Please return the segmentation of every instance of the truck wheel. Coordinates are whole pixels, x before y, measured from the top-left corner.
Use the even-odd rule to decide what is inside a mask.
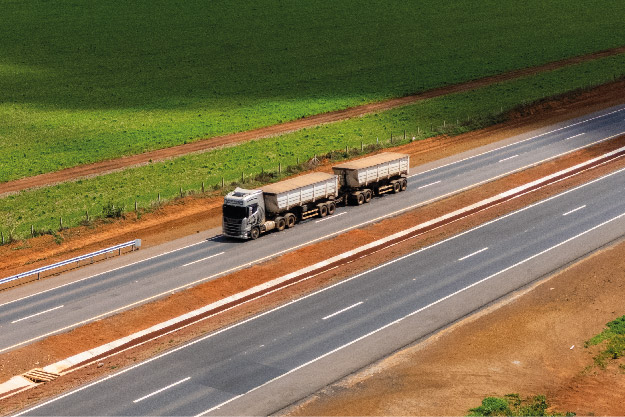
[[[276,228],[278,231],[282,231],[284,230],[286,226],[286,222],[284,217],[279,216],[275,218]]]
[[[393,189],[393,193],[398,193],[401,189],[401,185],[399,181],[394,181],[392,184]]]
[[[328,213],[328,209],[327,205],[323,204],[319,204],[318,207],[319,217],[324,218],[322,217],[326,217]]]
[[[260,235],[260,229],[257,227],[253,227],[250,232],[250,237],[252,240],[256,240]]]
[[[365,195],[364,197],[363,193],[358,193],[356,198],[357,204],[358,205],[362,205],[365,201]]]
[[[296,221],[296,218],[294,214],[290,213],[289,213],[285,215],[286,228],[291,228],[295,225]]]
[[[335,210],[336,210],[336,206],[334,202],[331,202],[327,204],[328,210],[328,215],[330,215],[334,214]]]
[[[372,197],[372,191],[367,189],[364,192],[365,203],[369,203],[371,201]]]
[[[405,178],[404,177],[401,181],[401,191],[405,191],[407,188],[407,179]]]

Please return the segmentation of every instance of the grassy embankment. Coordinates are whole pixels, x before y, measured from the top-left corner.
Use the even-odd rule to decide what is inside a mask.
[[[257,1],[236,7],[227,2],[144,0],[130,2],[118,0],[49,2],[2,0],[0,20],[0,182],[67,167],[173,145],[207,137],[264,126],[309,115],[424,90],[622,45],[625,33],[620,2],[524,1],[498,0],[442,2],[433,0],[392,2],[372,1],[365,5],[356,1]]]
[[[549,407],[545,396],[540,395],[529,398],[523,399],[517,394],[509,394],[502,397],[488,397],[483,400],[480,406],[469,410],[469,416],[564,416],[574,416],[576,413],[568,412],[565,414],[547,411]]]
[[[586,342],[586,347],[603,344],[603,349],[593,358],[596,365],[602,368],[606,367],[608,360],[616,360],[625,356],[625,316],[622,316],[606,324],[606,329]],[[625,364],[620,362],[619,366],[621,370],[625,371]]]
[[[614,74],[624,74],[625,56],[616,56],[471,91],[433,99],[396,109],[351,120],[304,130],[281,136],[247,143],[234,147],[179,158],[85,180],[25,192],[2,199],[0,207],[0,228],[6,237],[11,230],[16,238],[29,236],[31,223],[37,229],[57,229],[61,215],[66,226],[76,225],[85,218],[86,209],[92,217],[100,215],[108,202],[131,209],[136,199],[140,207],[148,207],[155,201],[159,192],[164,199],[175,197],[181,189],[198,191],[203,181],[209,187],[219,184],[223,176],[229,182],[240,179],[242,170],[248,175],[276,169],[279,162],[284,166],[295,164],[298,158],[302,161],[329,151],[360,147],[361,141],[366,145],[376,143],[376,137],[387,142],[391,133],[400,138],[406,128],[408,139],[414,135],[423,138],[433,135],[445,123],[447,133],[454,134],[480,127],[501,119],[504,112],[521,104],[613,79]]]

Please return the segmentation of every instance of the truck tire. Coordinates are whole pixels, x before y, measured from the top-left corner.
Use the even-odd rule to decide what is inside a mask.
[[[363,191],[365,192],[364,193],[365,203],[369,203],[371,201],[372,197],[372,191],[368,189]]]
[[[401,181],[401,191],[405,191],[407,188],[407,179],[405,178],[404,177]]]
[[[260,228],[256,226],[252,228],[250,232],[250,237],[252,240],[256,240],[260,235]]]
[[[291,213],[287,213],[285,216],[286,227],[288,228],[292,228],[295,225],[296,221],[296,217],[295,215]]]
[[[327,204],[328,210],[328,215],[333,215],[336,209],[336,204],[334,202],[330,202]]]
[[[277,231],[282,231],[284,230],[286,226],[286,222],[284,217],[279,216],[275,218],[275,222]]]
[[[365,197],[362,192],[361,192],[357,194],[356,199],[357,205],[362,205],[365,201]]]
[[[393,181],[392,183],[392,187],[393,193],[397,193],[400,192],[401,188],[401,186],[400,181]]]
[[[322,218],[327,216],[328,214],[328,208],[326,204],[320,204],[316,207],[318,207],[319,218],[320,216]]]

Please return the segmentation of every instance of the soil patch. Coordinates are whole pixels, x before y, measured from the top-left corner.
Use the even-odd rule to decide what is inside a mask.
[[[338,111],[315,115],[284,123],[257,129],[198,141],[191,143],[110,160],[73,167],[58,171],[6,182],[0,185],[0,195],[32,188],[47,186],[76,179],[104,174],[130,167],[171,158],[191,153],[204,152],[218,147],[229,146],[246,141],[279,135],[319,125],[353,118],[402,106],[426,99],[459,92],[467,91],[501,82],[557,69],[563,67],[623,53],[625,52],[625,47],[611,49],[549,63],[541,66],[522,69],[463,83],[443,87],[417,94],[354,107]]]

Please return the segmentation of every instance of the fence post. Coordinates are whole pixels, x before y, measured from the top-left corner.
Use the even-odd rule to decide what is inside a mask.
[[[205,186],[203,181],[201,184],[201,192],[204,193],[205,191]]]
[[[244,177],[244,172],[242,172],[241,181],[243,183],[245,178]]]
[[[393,141],[393,135],[391,132],[390,138],[390,142],[392,145]]]
[[[364,144],[362,140],[361,143],[361,153],[364,149]]]
[[[89,214],[87,209],[86,212],[86,221],[89,222]],[[136,211],[136,208],[135,209]]]
[[[223,176],[221,182],[221,187],[224,188],[225,186],[225,180]]]
[[[346,145],[346,150],[345,151],[347,155],[349,151],[348,150],[348,145]]]
[[[403,138],[405,141],[406,137],[406,131],[404,128],[403,134]]]
[[[138,207],[137,200],[135,200],[134,203],[134,211],[137,212]]]
[[[31,237],[34,237],[34,227],[31,223]]]
[[[279,162],[278,169],[278,173],[280,174],[282,172],[281,163],[282,162]]]
[[[161,198],[160,191],[158,194],[158,202],[160,205]]]
[[[3,232],[1,231],[0,230],[1,242],[2,240],[2,245],[4,245],[5,241]]]
[[[183,198],[183,194],[182,187],[180,187],[180,197]]]
[[[60,230],[63,230],[63,224],[62,217],[60,217],[60,223],[59,221],[60,226]]]

